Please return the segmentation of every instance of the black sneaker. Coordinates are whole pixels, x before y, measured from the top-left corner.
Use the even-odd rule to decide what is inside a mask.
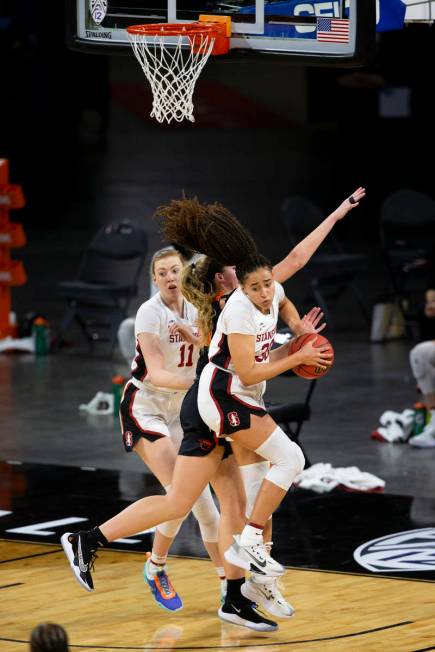
[[[228,599],[218,611],[218,614],[221,619],[227,622],[252,629],[258,631],[274,631],[278,629],[278,624],[266,618],[259,612],[255,610],[256,605],[247,600],[230,601]]]
[[[93,568],[96,556],[96,549],[89,544],[87,531],[81,531],[76,533],[65,533],[61,538],[62,546],[67,557],[73,572],[77,580],[87,591],[92,592],[94,588],[91,572]]]

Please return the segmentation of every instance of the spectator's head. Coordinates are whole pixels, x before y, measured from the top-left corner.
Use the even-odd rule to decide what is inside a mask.
[[[66,632],[62,626],[52,623],[44,623],[35,627],[31,633],[30,648],[30,652],[68,652],[69,648],[68,643],[68,637]]]

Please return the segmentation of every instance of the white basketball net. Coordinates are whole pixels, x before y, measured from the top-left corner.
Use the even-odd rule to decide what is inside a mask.
[[[194,123],[192,98],[196,82],[213,48],[215,36],[210,33],[172,36],[170,46],[166,35],[147,36],[139,34],[129,34],[130,41],[134,52],[150,84],[153,95],[153,106],[150,116],[155,118],[159,122],[165,121],[169,123],[173,120],[180,122],[185,118]]]

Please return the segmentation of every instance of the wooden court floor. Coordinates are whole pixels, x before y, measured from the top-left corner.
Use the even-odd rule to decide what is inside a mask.
[[[374,577],[341,573],[289,569],[283,580],[284,592],[296,608],[296,615],[288,620],[280,620],[280,630],[271,634],[257,634],[243,628],[221,622],[216,615],[218,596],[217,579],[209,560],[174,558],[170,560],[171,579],[184,599],[184,610],[172,615],[157,608],[144,587],[142,578],[143,554],[109,550],[100,552],[94,575],[96,591],[91,594],[85,592],[74,579],[59,546],[0,540],[0,652],[23,652],[28,649],[29,632],[37,623],[50,621],[62,624],[69,633],[71,650],[231,650],[279,652],[292,649],[306,652],[353,651],[380,652],[385,650],[402,652],[435,650],[435,584],[427,581]]]

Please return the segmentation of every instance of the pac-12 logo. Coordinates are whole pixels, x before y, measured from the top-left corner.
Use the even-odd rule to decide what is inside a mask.
[[[238,413],[233,411],[234,412],[229,412],[227,415],[228,420],[231,426],[235,427],[236,426],[240,425],[240,421],[239,418]]]
[[[89,8],[93,21],[96,25],[100,25],[104,19],[107,13],[108,5],[107,0],[89,0]]]
[[[354,551],[354,558],[356,562],[365,568],[373,572],[422,571],[435,571],[435,528],[421,528],[392,534],[372,540],[361,545]]]

